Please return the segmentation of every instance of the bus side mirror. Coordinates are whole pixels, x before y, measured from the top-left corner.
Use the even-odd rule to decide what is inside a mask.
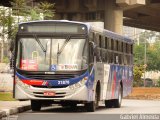
[[[89,44],[90,42],[89,46],[90,44],[90,61],[92,62],[96,62],[97,60],[98,57],[99,59],[98,52],[98,48],[96,44],[94,42],[90,41]]]
[[[90,42],[90,51],[92,52],[93,56],[96,56],[97,52],[97,46],[94,42],[90,41],[89,44]]]

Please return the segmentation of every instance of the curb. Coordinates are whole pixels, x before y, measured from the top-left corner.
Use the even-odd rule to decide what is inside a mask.
[[[30,105],[27,105],[23,106],[19,106],[15,108],[3,109],[0,111],[0,119],[3,117],[7,117],[7,116],[19,113],[26,111],[31,109],[31,106]]]

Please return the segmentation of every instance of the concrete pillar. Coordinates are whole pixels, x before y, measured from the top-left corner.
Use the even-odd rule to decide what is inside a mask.
[[[105,10],[104,21],[105,25],[104,23],[104,28],[117,33],[122,34],[123,20],[123,10],[118,7],[116,3],[116,0],[105,0]]]

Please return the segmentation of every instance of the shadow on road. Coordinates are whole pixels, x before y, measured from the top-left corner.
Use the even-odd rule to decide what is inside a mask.
[[[44,107],[41,109],[42,110],[38,112],[42,113],[86,113],[87,112],[84,106],[71,107],[67,107],[55,106],[54,105],[50,107]],[[95,110],[98,111],[105,110],[106,109],[105,106],[100,106]],[[37,112],[30,111],[30,112],[35,113]]]

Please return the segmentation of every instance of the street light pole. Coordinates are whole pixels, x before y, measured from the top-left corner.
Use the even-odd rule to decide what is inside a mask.
[[[145,42],[144,55],[144,86],[145,88],[145,83],[146,79],[145,81],[146,77],[146,40],[145,38]]]

